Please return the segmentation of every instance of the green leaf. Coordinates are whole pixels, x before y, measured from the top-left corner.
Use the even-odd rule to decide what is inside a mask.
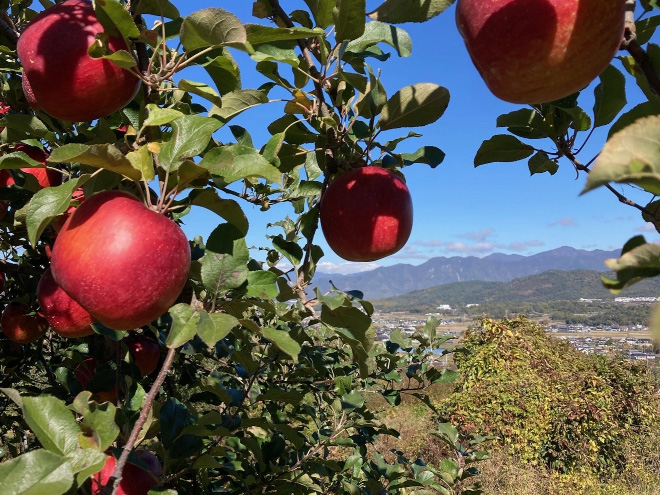
[[[100,144],[94,145],[76,144],[72,143],[60,147],[53,150],[48,160],[49,162],[60,163],[77,163],[87,165],[112,171],[125,176],[132,180],[141,180],[141,173],[133,167],[129,159],[115,146],[111,144]]]
[[[142,180],[149,181],[153,180],[155,177],[155,173],[153,157],[146,145],[140,147],[136,150],[129,152],[126,157],[134,168],[140,172],[142,176]]]
[[[172,122],[172,128],[173,130],[171,138],[163,144],[159,154],[160,165],[166,170],[173,170],[185,159],[191,158],[201,153],[206,147],[211,139],[213,133],[223,125],[215,119],[210,118],[199,115],[185,115]]]
[[[27,222],[28,238],[32,246],[35,246],[44,230],[53,218],[64,213],[70,207],[72,192],[86,182],[89,176],[84,176],[79,178],[70,180],[59,186],[46,188],[38,191],[31,199],[27,206]]]
[[[217,92],[207,85],[199,82],[198,82],[181,79],[178,84],[178,88],[184,91],[194,94],[203,98],[218,106],[222,106],[222,101]]]
[[[186,51],[190,51],[211,46],[235,44],[236,45],[243,45],[247,40],[247,34],[245,28],[239,19],[232,14],[220,8],[208,8],[193,13],[189,16],[185,18],[181,26],[180,35],[180,39]]]
[[[219,341],[226,337],[231,331],[231,330],[239,325],[238,320],[233,316],[223,313],[212,313],[210,314],[203,312],[197,330],[199,337],[210,347],[214,346]]]
[[[608,132],[608,139],[636,121],[641,118],[660,114],[660,103],[653,101],[649,101],[640,104],[634,107],[620,116],[617,120],[610,128]]]
[[[333,10],[333,16],[335,27],[335,38],[338,43],[346,41],[354,40],[362,36],[365,32],[366,22],[365,18],[366,4],[366,0],[336,0],[336,6]]]
[[[304,0],[313,15],[317,25],[324,29],[333,24],[333,10],[336,5],[336,0]]]
[[[650,278],[660,275],[660,244],[652,243],[647,243],[643,236],[634,236],[623,246],[620,258],[616,259],[608,259],[605,263],[612,271],[616,272],[616,279],[611,279],[602,275],[603,284],[613,293],[617,294],[625,288],[646,278]]]
[[[78,447],[78,436],[80,428],[73,415],[64,402],[53,396],[43,395],[45,396],[32,397],[22,396],[22,402],[23,418],[44,448],[58,455],[68,455]]]
[[[0,169],[8,169],[33,168],[44,168],[43,164],[31,158],[23,151],[17,151],[5,154],[0,157]]]
[[[0,119],[0,125],[11,129],[25,133],[32,137],[39,137],[51,142],[57,141],[54,133],[48,129],[44,123],[38,118],[36,116],[24,114],[9,114]]]
[[[407,57],[411,55],[412,51],[412,40],[409,34],[405,30],[382,22],[373,21],[366,24],[365,30],[362,36],[348,43],[345,51],[357,53],[364,52],[369,48],[382,42],[387,44],[396,49],[399,57]]]
[[[319,28],[311,29],[302,27],[284,28],[268,26],[260,24],[247,24],[245,28],[247,32],[247,41],[255,46],[260,44],[291,40],[306,39],[325,35],[324,30]]]
[[[241,86],[240,68],[226,48],[220,48],[209,53],[202,57],[198,57],[199,65],[203,67],[215,83],[218,90],[223,94],[229,93],[236,90],[240,90]]]
[[[94,5],[96,16],[99,21],[110,35],[115,36],[119,35],[126,40],[132,39],[136,39],[140,37],[140,31],[136,25],[131,14],[125,9],[123,5],[116,0],[95,0]]]
[[[117,409],[114,405],[108,402],[101,404],[94,402],[90,402],[90,391],[83,391],[74,399],[73,406],[76,412],[83,416],[83,420],[80,426],[82,430],[80,434],[92,440],[87,443],[93,445],[97,451],[104,452],[109,448],[116,439],[120,432],[115,420]]]
[[[0,464],[0,493],[10,495],[61,495],[67,492],[72,486],[74,482],[74,476],[68,459],[45,450],[35,450]]]
[[[227,290],[239,287],[247,280],[248,272],[247,263],[249,259],[249,252],[244,236],[237,228],[230,224],[221,224],[211,233],[206,245],[206,253],[202,259],[201,275],[203,285],[214,295],[218,294]]]
[[[436,147],[432,146],[425,146],[420,148],[415,153],[403,153],[400,155],[403,160],[403,165],[406,166],[415,163],[422,163],[431,166],[431,168],[435,168],[443,162],[446,155],[443,151]]]
[[[249,226],[247,218],[240,206],[236,201],[220,198],[216,190],[212,189],[204,189],[203,191],[192,191],[189,197],[191,206],[199,206],[207,209],[217,214],[238,229],[243,237],[247,235]]]
[[[610,124],[621,111],[627,103],[625,87],[625,76],[617,69],[610,64],[600,75],[600,82],[594,91],[595,98],[594,109],[594,126],[597,127]]]
[[[169,313],[172,318],[172,325],[165,343],[168,348],[175,349],[182,346],[196,335],[197,327],[201,317],[199,312],[194,310],[192,306],[188,304],[181,303],[170,308]]]
[[[285,240],[282,236],[279,235],[272,237],[272,242],[275,249],[283,255],[294,267],[299,265],[302,261],[304,254],[302,248],[295,242]]]
[[[497,135],[483,142],[476,155],[474,161],[475,167],[489,163],[496,162],[514,162],[531,156],[534,152],[534,148],[528,145],[523,143],[513,136],[505,135]]]
[[[660,26],[660,14],[655,16],[649,17],[636,22],[636,30],[637,42],[641,45],[646,44],[651,38],[655,33],[657,27]]]
[[[76,483],[79,487],[88,478],[95,473],[99,472],[103,467],[108,457],[106,454],[97,450],[88,448],[84,449],[78,449],[67,456],[72,470],[76,478]]]
[[[420,83],[403,88],[392,96],[384,106],[377,126],[384,130],[405,127],[416,127],[428,125],[439,119],[448,107],[450,96],[447,89],[432,83]]]
[[[268,271],[260,270],[256,271],[250,271],[248,274],[247,296],[262,299],[273,299],[278,296],[277,281],[277,277],[275,273]]]
[[[282,173],[275,167],[254,148],[239,144],[215,148],[208,152],[199,164],[199,166],[209,170],[212,175],[221,177],[225,183],[229,184],[239,180],[251,177],[260,177],[277,184],[282,184]]]
[[[552,129],[541,115],[535,109],[521,109],[510,113],[502,115],[497,118],[497,127],[507,127],[508,131],[523,138],[534,139],[546,138],[555,135]]]
[[[349,393],[341,396],[341,404],[342,410],[347,410],[349,411],[363,407],[365,403],[365,396],[354,390]]]
[[[655,195],[660,195],[660,116],[642,118],[611,137],[607,142],[590,172],[582,194],[611,182],[622,182],[635,184]]]
[[[171,108],[162,108],[154,104],[148,104],[147,107],[148,115],[143,125],[146,126],[162,126],[170,123],[184,115],[182,112]]]
[[[269,102],[268,96],[264,91],[249,89],[247,90],[238,90],[225,94],[222,98],[222,107],[213,106],[209,112],[209,117],[217,117],[223,125],[247,109]]]
[[[168,0],[139,0],[136,6],[135,15],[150,14],[157,16],[163,16],[172,19],[180,18],[180,14],[177,8]]]
[[[550,159],[546,153],[541,151],[536,153],[535,155],[530,158],[528,165],[529,165],[530,175],[538,174],[547,172],[553,175],[558,171],[559,167],[558,163],[555,161]]]
[[[264,338],[272,342],[282,351],[290,357],[294,362],[298,362],[298,356],[301,350],[300,345],[285,331],[269,327],[264,327],[263,332]]]
[[[424,22],[440,14],[455,2],[455,0],[387,0],[375,10],[368,14],[372,19],[392,24],[411,22]]]
[[[102,49],[96,50],[97,45],[91,45],[88,53],[92,58],[108,60],[119,67],[127,69],[137,66],[137,62],[133,56],[126,50],[119,50],[115,52],[108,53],[104,53]]]

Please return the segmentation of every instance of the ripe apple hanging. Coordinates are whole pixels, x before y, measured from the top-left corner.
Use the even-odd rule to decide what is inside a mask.
[[[506,101],[524,104],[548,102],[565,97],[584,88],[606,68],[616,53],[622,40],[624,28],[625,0],[458,0],[456,18],[458,29],[464,39],[468,51],[478,71],[493,94]]]

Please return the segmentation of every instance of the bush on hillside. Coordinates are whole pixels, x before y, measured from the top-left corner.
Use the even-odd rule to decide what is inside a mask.
[[[627,461],[624,447],[637,437],[642,445],[646,435],[655,433],[660,420],[660,401],[656,393],[657,383],[648,367],[602,356],[586,355],[575,350],[566,343],[548,337],[540,326],[524,318],[512,320],[481,319],[477,327],[467,332],[463,348],[453,357],[461,376],[453,394],[438,405],[443,417],[456,425],[465,433],[477,433],[497,436],[505,451],[529,463],[547,466],[559,472],[586,471],[603,474],[615,474],[623,471]]]

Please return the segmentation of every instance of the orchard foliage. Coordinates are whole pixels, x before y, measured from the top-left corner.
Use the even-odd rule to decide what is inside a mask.
[[[447,424],[436,431],[456,453],[435,467],[397,453],[375,452],[372,445],[379,435],[398,435],[381,423],[366,399],[376,393],[396,407],[405,393],[432,407],[423,390],[427,384],[453,381],[457,374],[438,366],[436,350],[448,339],[437,332],[439,322],[433,319],[412,338],[397,332],[383,345],[374,345],[373,306],[358,293],[315,293],[310,284],[323,250],[313,242],[318,227],[320,196],[335,176],[365,162],[395,171],[417,163],[438,166],[445,156],[438,147],[424,146],[414,153],[398,153],[400,142],[421,136],[414,130],[386,142],[381,132],[426,125],[441,117],[449,102],[448,90],[431,81],[386,91],[375,68],[392,55],[411,56],[412,39],[397,23],[429,20],[451,3],[386,1],[367,19],[364,0],[306,0],[308,9],[285,12],[276,0],[253,2],[256,23],[244,24],[223,8],[207,8],[183,18],[171,0],[95,0],[94,11],[108,34],[125,40],[128,50],[112,51],[103,32],[89,47],[89,56],[107,60],[140,78],[141,90],[124,109],[90,122],[66,122],[30,108],[23,91],[21,63],[14,48],[21,31],[49,1],[2,1],[0,79],[3,100],[0,167],[15,183],[0,189],[0,199],[7,212],[1,222],[2,269],[7,278],[2,303],[17,301],[28,305],[32,316],[40,311],[35,292],[64,219],[82,200],[105,190],[123,190],[138,196],[149,208],[182,223],[195,206],[218,214],[218,224],[208,238],[191,240],[192,265],[186,285],[176,304],[159,319],[130,333],[152,335],[158,339],[159,370],[145,377],[127,334],[94,322],[94,335],[67,340],[51,331],[35,343],[21,346],[0,338],[1,435],[0,494],[90,494],[90,478],[105,466],[109,454],[117,457],[116,467],[103,492],[115,494],[125,463],[146,467],[131,451],[137,447],[155,454],[163,466],[150,493],[176,494],[221,493],[364,493],[421,494],[479,493],[479,484],[463,483],[479,473],[471,464],[485,457]],[[257,149],[248,129],[231,124],[232,119],[254,107],[284,100],[283,114],[267,126],[271,138]],[[246,240],[249,224],[242,208],[254,206],[294,213],[276,223],[266,246],[249,250]],[[40,188],[31,170],[44,165],[19,149],[19,142],[48,152],[47,168],[64,177],[61,186]],[[244,88],[235,55],[241,51],[265,81],[259,88]],[[206,71],[210,85],[194,79],[195,69]],[[220,143],[217,131],[225,132],[228,140]]]
[[[624,455],[626,444],[644,445],[657,435],[657,425],[660,420],[660,401],[656,392],[657,384],[648,366],[596,355],[585,355],[564,342],[547,337],[543,328],[525,318],[496,320],[483,318],[466,336],[461,352],[453,356],[461,378],[456,382],[454,394],[439,404],[441,416],[457,425],[459,430],[467,434],[474,432],[496,436],[505,452],[531,464],[547,467],[560,472],[587,472],[603,476],[620,474],[631,460]],[[654,453],[639,451],[639,458]]]

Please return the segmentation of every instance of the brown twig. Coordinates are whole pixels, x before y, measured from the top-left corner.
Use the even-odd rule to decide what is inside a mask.
[[[606,183],[605,187],[613,193],[621,203],[622,203],[637,209],[650,217],[655,219],[659,216],[655,213],[650,211],[645,207],[638,204],[617,191],[614,187]],[[591,172],[589,166],[581,163],[570,150],[563,150],[562,152],[571,162],[577,171],[582,171],[587,173]]]
[[[660,96],[660,76],[656,71],[647,52],[641,46],[637,40],[635,21],[634,16],[635,4],[636,0],[626,0],[626,8],[625,31],[623,40],[620,49],[628,51],[645,77],[651,90],[655,95]]]
[[[169,349],[162,367],[155,380],[146,398],[139,416],[123,449],[121,456],[117,461],[115,471],[104,487],[103,494],[116,495],[123,471],[129,456],[146,421],[149,413],[157,394],[167,375],[174,361],[176,353],[176,349]]]
[[[0,18],[0,31],[7,39],[12,45],[12,48],[16,46],[19,38],[19,34],[16,29],[11,20],[4,11]]]

